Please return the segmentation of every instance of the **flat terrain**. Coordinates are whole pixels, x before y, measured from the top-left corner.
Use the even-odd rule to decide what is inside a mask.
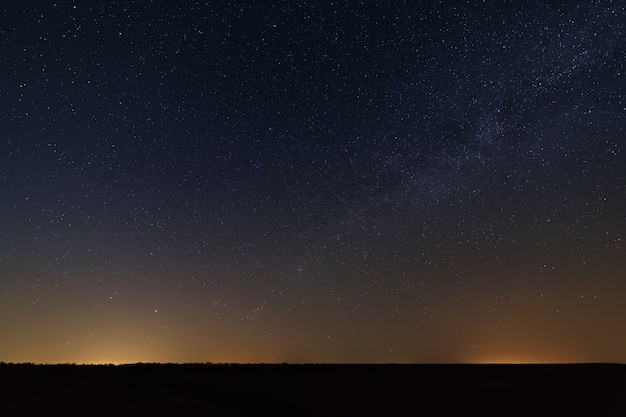
[[[291,415],[296,416],[400,415],[429,416],[435,415],[562,416],[626,416],[626,365],[600,364],[553,365],[230,365],[198,364],[178,365],[142,364],[114,366],[0,364],[0,415],[84,415],[253,416]]]

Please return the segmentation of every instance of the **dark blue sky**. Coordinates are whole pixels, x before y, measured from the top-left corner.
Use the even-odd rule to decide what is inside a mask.
[[[625,5],[624,1],[569,2],[384,2],[260,2],[134,1],[130,2],[47,3],[7,2],[0,11],[0,292],[1,333],[0,360],[41,362],[208,361],[454,362],[473,361],[624,361],[625,347],[625,159]]]

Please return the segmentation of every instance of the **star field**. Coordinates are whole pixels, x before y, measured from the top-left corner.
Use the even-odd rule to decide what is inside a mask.
[[[529,1],[437,2],[284,2],[112,1],[108,2],[5,3],[0,16],[0,362],[54,362],[614,362],[626,362],[625,258],[626,207],[624,139],[626,135],[626,3],[620,0],[537,4]]]

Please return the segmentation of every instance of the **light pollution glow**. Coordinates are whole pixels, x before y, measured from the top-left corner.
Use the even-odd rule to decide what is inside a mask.
[[[591,345],[603,339],[610,340],[610,334],[597,332],[594,339],[586,339],[579,334],[574,326],[562,326],[561,334],[550,333],[555,323],[527,323],[513,316],[506,320],[500,315],[496,324],[509,326],[489,333],[485,329],[498,327],[486,317],[465,317],[463,322],[444,316],[425,322],[406,323],[391,329],[391,325],[362,323],[348,338],[330,327],[324,332],[301,327],[298,323],[286,321],[281,329],[271,328],[261,321],[255,323],[254,332],[244,331],[240,320],[207,323],[190,320],[163,311],[140,314],[136,313],[137,306],[128,306],[126,315],[119,312],[105,320],[98,316],[83,315],[70,321],[62,316],[33,317],[18,327],[2,325],[3,334],[10,336],[13,343],[1,347],[2,360],[6,362],[113,364],[144,362],[210,363],[298,363],[317,362],[388,363],[564,363],[610,361],[619,360],[619,348],[607,344],[604,352],[591,354]]]

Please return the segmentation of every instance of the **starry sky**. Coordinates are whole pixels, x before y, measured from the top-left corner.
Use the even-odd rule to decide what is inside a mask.
[[[626,362],[626,73],[626,2],[622,1],[333,1],[139,1],[5,1],[0,8],[0,361],[47,363],[199,362]]]

